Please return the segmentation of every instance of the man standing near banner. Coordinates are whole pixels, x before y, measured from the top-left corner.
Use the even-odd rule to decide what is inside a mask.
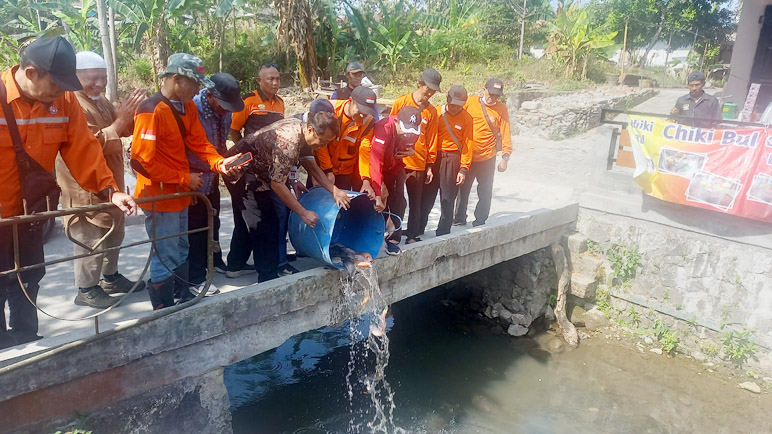
[[[704,87],[706,79],[705,74],[701,71],[695,71],[689,74],[687,81],[689,89],[689,94],[679,97],[670,113],[674,115],[690,118],[715,119],[721,119],[721,112],[719,102],[717,98],[704,92]],[[705,127],[709,128],[714,126],[715,122],[701,121],[691,121],[692,126]]]

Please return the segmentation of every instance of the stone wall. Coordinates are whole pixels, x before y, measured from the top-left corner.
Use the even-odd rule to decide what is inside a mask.
[[[752,339],[757,349],[755,356],[748,359],[742,368],[772,374],[772,266],[772,250],[657,223],[581,208],[575,232],[568,241],[574,275],[571,288],[574,296],[592,300],[599,293],[609,293],[612,312],[621,322],[643,330],[650,329],[657,318],[664,323],[679,337],[678,350],[703,361],[728,361],[729,355],[722,342],[724,334],[730,331],[752,330]],[[613,245],[635,250],[641,255],[634,277],[626,282],[613,276],[613,269],[604,252]]]
[[[508,106],[512,119],[513,130],[517,130],[521,136],[531,136],[554,139],[563,139],[599,126],[601,109],[625,109],[639,104],[656,95],[657,91],[650,89],[638,89],[625,86],[603,86],[593,89],[566,93],[542,92],[533,91],[521,94],[515,92],[508,94]]]

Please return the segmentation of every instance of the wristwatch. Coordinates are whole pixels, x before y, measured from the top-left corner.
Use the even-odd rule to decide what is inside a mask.
[[[504,154],[503,153],[502,158],[504,161],[508,161],[510,158],[510,154]]]

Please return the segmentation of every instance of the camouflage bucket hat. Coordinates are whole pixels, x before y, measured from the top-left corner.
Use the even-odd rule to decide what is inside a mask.
[[[169,57],[167,65],[162,75],[169,74],[179,74],[191,78],[207,88],[211,88],[214,87],[214,83],[206,77],[203,61],[199,58],[190,54],[184,53],[175,53]]]

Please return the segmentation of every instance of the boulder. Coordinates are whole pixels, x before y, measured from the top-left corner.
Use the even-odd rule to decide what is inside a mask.
[[[538,101],[524,101],[521,105],[521,109],[525,110],[534,111],[538,110],[541,106],[542,104]]]
[[[751,392],[756,394],[760,394],[761,392],[760,386],[754,382],[744,382],[739,384],[740,388]]]
[[[589,330],[596,330],[603,327],[608,326],[609,321],[605,314],[596,307],[585,313],[584,318],[585,327]]]
[[[511,324],[507,330],[507,333],[512,336],[517,337],[523,336],[527,334],[529,329],[528,328],[518,324]]]

